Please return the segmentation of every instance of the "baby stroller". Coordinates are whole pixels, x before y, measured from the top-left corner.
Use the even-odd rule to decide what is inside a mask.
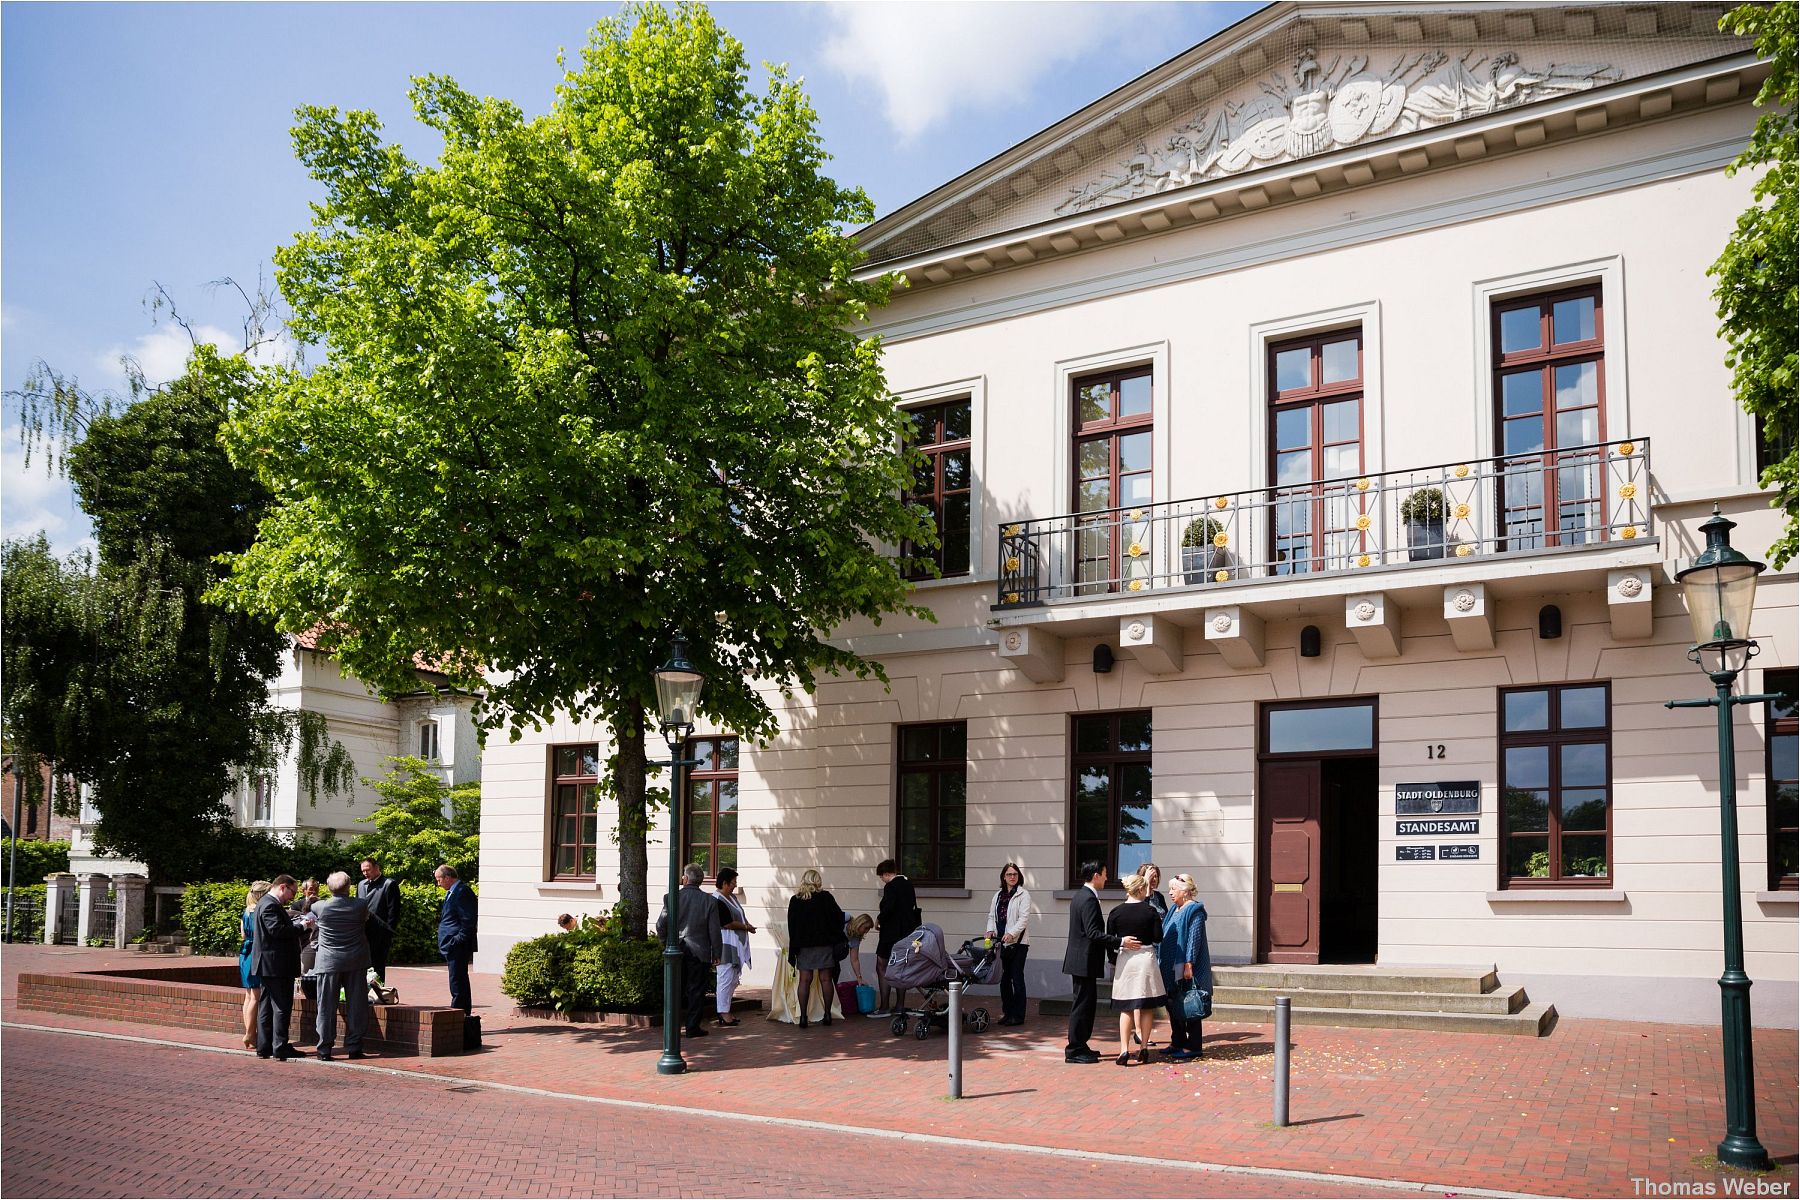
[[[927,1039],[934,1025],[947,1028],[949,984],[953,981],[987,984],[993,980],[999,961],[999,943],[985,937],[964,942],[958,953],[948,953],[940,927],[926,923],[892,949],[886,973],[887,986],[920,990],[923,994],[919,1008],[898,1008],[892,1016],[891,1033],[902,1037],[911,1021],[916,1039]],[[987,1009],[979,1006],[961,1011],[963,1026],[979,1034],[991,1024]]]

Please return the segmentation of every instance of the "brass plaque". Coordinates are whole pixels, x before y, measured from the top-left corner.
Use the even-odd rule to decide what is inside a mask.
[[[1273,890],[1277,893],[1301,893],[1304,889],[1304,885],[1299,883],[1276,883]]]

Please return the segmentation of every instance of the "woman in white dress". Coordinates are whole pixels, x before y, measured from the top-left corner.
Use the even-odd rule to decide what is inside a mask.
[[[1107,932],[1121,938],[1136,937],[1140,948],[1109,951],[1115,962],[1112,986],[1112,1006],[1119,1015],[1120,1051],[1116,1064],[1123,1066],[1132,1064],[1131,1044],[1134,1027],[1141,1045],[1136,1061],[1147,1064],[1155,1010],[1166,1005],[1166,995],[1158,958],[1158,946],[1162,937],[1162,920],[1148,900],[1149,885],[1142,875],[1132,874],[1121,881],[1129,900],[1113,909],[1106,921]]]

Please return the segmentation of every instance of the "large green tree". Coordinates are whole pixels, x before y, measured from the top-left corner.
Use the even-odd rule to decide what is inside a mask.
[[[253,399],[227,433],[235,461],[255,467],[276,500],[223,592],[293,630],[323,623],[339,656],[363,678],[391,680],[398,651],[423,653],[457,685],[486,690],[479,720],[517,732],[568,710],[605,721],[616,745],[606,780],[618,806],[623,920],[641,930],[646,917],[646,746],[655,672],[680,625],[708,682],[702,709],[708,723],[757,739],[776,729],[762,687],[811,689],[817,673],[880,671],[826,639],[826,631],[853,617],[910,609],[901,566],[882,546],[932,542],[931,523],[903,501],[910,466],[874,344],[853,332],[894,281],[855,279],[860,253],[844,230],[873,216],[868,198],[827,178],[810,101],[778,67],[761,94],[752,92],[743,50],[700,6],[638,6],[599,24],[544,115],[528,117],[507,100],[477,98],[440,75],[414,79],[413,113],[443,141],[437,165],[418,164],[383,139],[374,114],[307,107],[294,134],[298,155],[323,189],[312,227],[275,256],[293,332],[324,352],[317,368]]]
[[[1784,3],[1743,5],[1725,14],[1719,27],[1755,39],[1757,51],[1772,67],[1755,100],[1762,110],[1747,148],[1728,169],[1758,172],[1751,205],[1740,217],[1723,253],[1708,271],[1718,280],[1715,292],[1734,390],[1742,406],[1758,420],[1765,466],[1760,483],[1776,492],[1774,504],[1785,512],[1784,532],[1768,552],[1778,570],[1800,552],[1800,499],[1797,495],[1798,389],[1800,385],[1800,249],[1796,235],[1800,190],[1796,156],[1796,130],[1800,109],[1800,91],[1796,85],[1796,60],[1800,53],[1800,6]]]
[[[226,798],[239,775],[272,767],[278,754],[298,738],[306,787],[342,791],[355,781],[348,755],[325,735],[322,720],[270,707],[266,690],[286,641],[270,620],[207,603],[202,596],[224,573],[214,556],[247,548],[267,494],[251,473],[231,463],[217,440],[221,423],[264,373],[240,356],[225,357],[205,345],[196,348],[182,377],[161,388],[140,387],[137,401],[114,408],[44,370],[34,376],[53,385],[19,398],[30,427],[58,429],[61,457],[98,542],[98,561],[84,554],[58,561],[42,537],[4,545],[0,617],[5,629],[0,710],[28,786],[37,783],[36,762],[54,760],[58,775],[86,784],[99,816],[94,838],[98,848],[143,860],[159,878],[181,881],[207,859],[209,841],[231,822]]]

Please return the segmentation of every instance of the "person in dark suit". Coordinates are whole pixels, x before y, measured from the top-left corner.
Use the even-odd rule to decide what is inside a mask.
[[[1088,1045],[1096,1012],[1098,979],[1103,974],[1108,950],[1141,949],[1141,944],[1135,936],[1118,937],[1107,932],[1097,891],[1107,883],[1107,870],[1097,861],[1086,861],[1078,867],[1077,876],[1083,884],[1071,902],[1069,931],[1062,971],[1072,977],[1073,1001],[1069,1016],[1065,1063],[1098,1063],[1101,1056]]]
[[[476,896],[467,885],[461,884],[457,871],[447,863],[434,870],[434,880],[446,893],[441,909],[438,931],[438,947],[448,966],[451,1007],[459,1008],[468,1016],[472,1010],[472,994],[469,976],[470,964],[478,948],[477,938],[478,908]]]
[[[700,888],[706,873],[698,864],[688,864],[683,871],[683,884],[676,896],[677,938],[683,951],[683,1005],[686,1035],[691,1037],[706,1036],[706,1030],[701,1026],[707,985],[722,957],[722,939],[719,908],[715,899]],[[656,921],[657,937],[667,937],[667,907]]]
[[[904,1008],[905,989],[889,989],[885,981],[886,967],[894,946],[919,928],[922,922],[914,887],[906,876],[898,873],[898,865],[893,859],[885,859],[877,866],[876,872],[882,884],[876,926],[878,937],[876,969],[877,977],[877,1007],[872,1016],[881,1017]]]
[[[372,968],[385,985],[391,947],[400,922],[401,896],[398,883],[383,874],[380,864],[375,860],[365,858],[360,865],[362,879],[357,888],[357,896],[366,903],[370,915],[367,930]]]
[[[261,1058],[285,1061],[299,1055],[289,1038],[295,983],[300,973],[300,932],[287,908],[297,894],[297,884],[293,877],[283,874],[277,876],[256,907],[252,927],[252,971],[262,982],[257,1014],[256,1054]]]

